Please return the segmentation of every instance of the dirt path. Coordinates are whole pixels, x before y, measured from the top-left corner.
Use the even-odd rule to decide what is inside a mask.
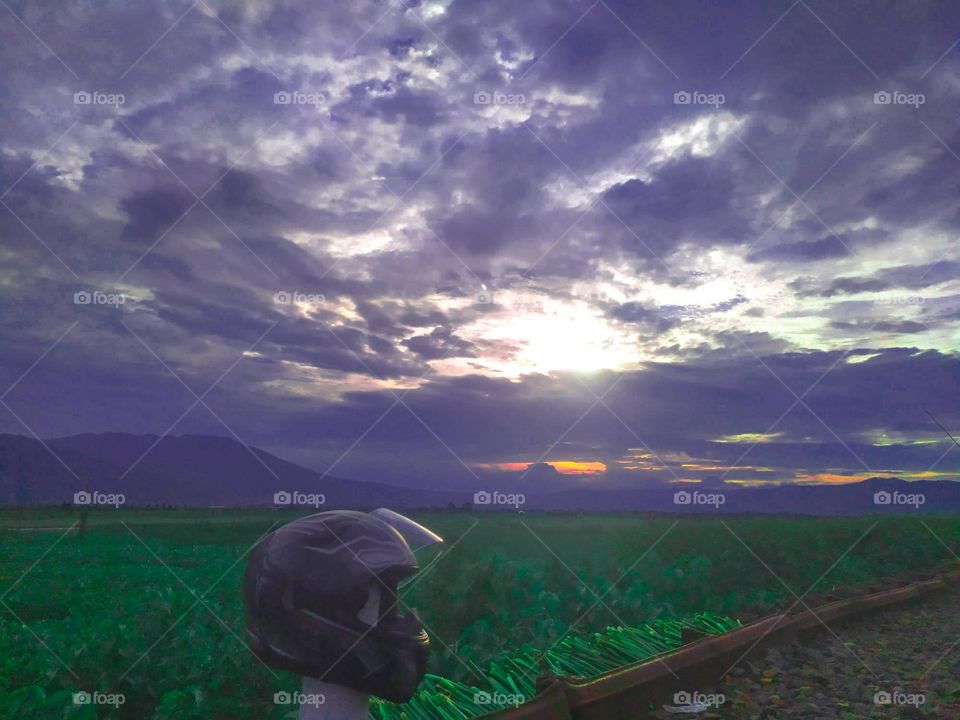
[[[725,683],[702,692],[724,695],[722,704],[695,712],[696,707],[675,707],[673,712],[659,711],[657,718],[721,718],[755,720],[852,720],[926,717],[960,719],[960,643],[960,606],[960,589],[954,589],[917,604],[830,627],[837,637],[826,631],[803,644],[796,642],[776,648],[741,663],[729,673]]]

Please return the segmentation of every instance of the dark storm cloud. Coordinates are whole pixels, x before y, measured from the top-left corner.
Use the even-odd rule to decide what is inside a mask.
[[[871,276],[834,278],[825,284],[819,279],[807,277],[798,279],[790,284],[803,296],[814,296],[829,297],[867,292],[879,292],[894,289],[903,289],[918,290],[953,280],[960,276],[960,263],[943,260],[930,265],[904,265],[885,269]]]
[[[534,462],[568,429],[563,442],[547,455],[546,460],[577,459],[613,463],[632,448],[644,452],[647,444],[678,476],[688,476],[676,455],[685,453],[701,464],[733,464],[750,445],[716,442],[719,437],[744,433],[784,433],[777,442],[756,445],[743,465],[773,467],[781,477],[785,468],[805,468],[815,472],[837,467],[878,470],[911,467],[926,469],[947,449],[947,444],[875,447],[858,436],[864,430],[890,429],[912,436],[936,431],[925,409],[950,426],[960,420],[954,403],[943,394],[960,391],[960,371],[955,359],[941,354],[892,350],[859,363],[841,362],[839,352],[743,358],[682,366],[660,365],[624,377],[604,399],[607,406],[591,406],[596,397],[571,375],[554,379],[532,377],[520,384],[476,377],[438,380],[405,396],[404,404],[441,438],[414,422],[405,407],[397,407],[362,440],[362,451],[344,462],[346,468],[386,473],[392,448],[429,458],[443,470],[424,466],[419,473],[469,483],[472,475],[459,463]],[[380,393],[378,403],[365,393],[302,423],[306,427],[337,427],[329,445],[336,447],[362,434],[394,401],[390,393]],[[589,382],[592,392],[600,395],[618,379],[612,373]],[[958,458],[947,456],[939,470],[958,469]],[[333,458],[315,446],[309,456]],[[669,480],[670,472],[662,470],[652,476]],[[803,396],[805,404],[796,404],[795,394]]]
[[[659,172],[652,181],[633,180],[613,187],[605,193],[604,199],[621,220],[639,229],[642,236],[636,242],[635,250],[640,253],[647,247],[658,253],[667,252],[671,247],[691,239],[719,243],[740,242],[747,232],[747,225],[735,206],[734,187],[730,180],[731,168],[722,166],[716,161],[689,157],[670,163]]]
[[[444,167],[449,184],[447,190],[439,189],[441,203],[430,213],[429,222],[434,223],[441,239],[456,253],[461,253],[473,263],[477,257],[484,268],[483,261],[493,255],[504,254],[508,257],[525,257],[532,261],[562,234],[577,218],[571,210],[561,210],[546,215],[542,209],[553,204],[544,188],[562,168],[546,149],[523,127],[510,128],[489,131],[482,139],[468,136],[457,153],[444,160]],[[459,187],[469,194],[460,204],[456,202],[452,192]]]
[[[140,245],[144,245],[144,240],[154,238],[167,229],[193,205],[191,194],[185,190],[169,189],[153,189],[145,192],[139,192],[123,198],[119,208],[128,216],[128,221],[121,234],[122,238],[129,241],[137,241]]]
[[[886,429],[913,436],[934,431],[925,409],[951,427],[960,421],[952,399],[960,388],[956,359],[941,354],[895,350],[849,365],[836,352],[740,358],[678,365],[656,365],[621,378],[602,405],[590,406],[618,378],[612,372],[588,381],[590,391],[573,376],[552,377],[532,376],[521,383],[482,377],[437,379],[405,395],[401,406],[391,392],[356,392],[327,407],[308,399],[284,399],[265,384],[278,373],[271,360],[243,360],[208,400],[243,438],[259,436],[260,442],[323,470],[361,435],[360,447],[338,466],[341,474],[468,486],[474,476],[460,463],[533,462],[569,430],[545,460],[575,459],[607,462],[611,467],[630,450],[646,452],[646,445],[670,467],[641,477],[669,480],[672,472],[685,478],[698,472],[684,469],[680,455],[702,465],[734,464],[749,445],[717,443],[719,437],[747,433],[784,433],[777,442],[755,446],[743,465],[776,467],[778,478],[798,467],[813,471],[842,467],[863,471],[860,460],[873,470],[929,467],[946,449],[945,445],[875,447],[859,438],[864,430]],[[132,338],[123,351],[131,359],[117,363],[117,376],[85,378],[60,399],[44,393],[49,408],[68,407],[90,393],[99,406],[119,404],[130,390],[138,396],[150,387],[163,401],[148,413],[174,420],[191,399]],[[69,348],[29,379],[28,397],[63,370],[67,378],[76,377]],[[212,429],[200,408],[179,429]],[[410,468],[396,466],[397,455],[418,459]],[[939,469],[957,468],[956,459],[948,456]],[[233,359],[225,359],[210,373],[219,372]],[[795,394],[804,396],[805,405],[795,405]]]
[[[668,317],[659,310],[645,306],[639,303],[632,302],[617,306],[608,312],[610,316],[623,322],[631,323],[648,326],[657,331],[666,331],[678,325],[680,321],[675,318]]]
[[[655,307],[636,302],[631,302],[615,305],[606,312],[608,316],[622,322],[641,326],[649,330],[663,333],[681,325],[685,319],[705,317],[720,313],[724,313],[748,301],[744,296],[738,296],[708,307],[698,306],[688,306],[664,305]]]
[[[861,331],[862,332],[872,329],[881,332],[886,332],[900,334],[907,334],[923,332],[929,328],[923,323],[908,320],[899,322],[883,321],[876,322],[862,321],[858,322],[844,321],[835,321],[831,322],[831,327],[847,330]]]
[[[428,334],[415,336],[403,341],[404,345],[419,356],[428,360],[432,360],[450,357],[476,357],[472,343],[467,342],[455,336],[448,330],[444,328],[437,328]]]
[[[514,377],[445,374],[444,361],[477,373],[491,357],[507,364],[529,338],[469,337],[472,326],[528,313],[506,294],[524,292],[550,310],[579,301],[639,343],[654,333],[675,364],[651,362],[628,372],[604,402],[658,452],[729,464],[742,446],[715,442],[717,436],[765,432],[794,398],[755,355],[799,394],[823,376],[808,398],[809,407],[856,452],[852,453],[802,406],[780,421],[786,440],[757,445],[750,462],[784,468],[858,467],[857,454],[876,467],[920,467],[933,462],[930,446],[871,446],[862,433],[885,428],[909,434],[928,430],[924,406],[954,423],[956,289],[936,290],[956,279],[957,183],[956,56],[940,57],[953,42],[958,10],[947,2],[863,8],[810,4],[519,3],[505,1],[386,6],[382,3],[143,3],[47,8],[32,2],[14,3],[3,21],[0,183],[2,390],[43,357],[8,396],[11,406],[42,436],[97,430],[165,431],[194,400],[151,351],[199,393],[233,365],[208,400],[243,438],[320,466],[332,462],[383,415],[338,473],[427,484],[471,477],[462,463],[535,462],[596,399],[572,376],[545,373]],[[555,451],[614,463],[638,442],[606,408],[597,404]],[[844,295],[902,290],[926,295],[918,317],[840,304]],[[749,261],[703,301],[643,299],[648,285],[692,292],[725,277],[712,254]],[[96,290],[128,296],[120,308],[74,305],[74,292]],[[784,310],[750,293],[762,282],[776,282],[799,303]],[[174,431],[225,432],[216,419],[199,406]],[[920,107],[873,103],[875,92],[899,90],[925,94]],[[860,363],[841,361],[834,342],[869,334]],[[123,93],[118,108],[73,103],[75,92]],[[724,94],[719,107],[673,103],[680,91]],[[523,95],[515,105],[482,104],[478,92]],[[909,337],[917,349],[888,349],[889,333]],[[600,394],[617,376],[604,370],[591,381]],[[277,293],[309,295],[304,305],[278,303]],[[276,104],[275,94],[300,92],[308,101]],[[382,385],[413,388],[403,405]],[[27,432],[13,416],[3,414],[2,429]]]
[[[849,252],[841,238],[833,237],[825,237],[818,240],[800,242],[778,245],[758,251],[748,257],[753,261],[792,261],[796,262],[811,261],[819,261],[831,258],[844,257]]]

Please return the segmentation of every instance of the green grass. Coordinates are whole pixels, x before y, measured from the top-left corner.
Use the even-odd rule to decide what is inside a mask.
[[[427,683],[438,696],[496,687],[502,672],[529,684],[540,667],[559,668],[565,653],[590,667],[603,665],[607,627],[651,627],[670,643],[671,622],[701,613],[736,618],[747,608],[776,608],[794,600],[784,584],[799,594],[858,584],[916,569],[938,567],[956,560],[947,547],[960,547],[960,518],[929,516],[838,519],[716,518],[679,519],[657,516],[462,514],[421,514],[421,520],[447,538],[444,555],[409,587],[404,601],[421,613],[435,644],[429,672],[445,679]],[[91,512],[84,535],[67,534],[51,549],[62,530],[22,531],[29,527],[66,528],[78,518],[75,510],[0,510],[0,718],[248,719],[293,717],[291,708],[274,706],[273,693],[298,689],[295,676],[267,671],[243,647],[243,610],[238,590],[246,550],[275,522],[286,522],[297,515],[270,511],[141,511]],[[118,710],[72,705],[72,691],[123,692],[127,702]],[[425,567],[436,557],[437,549],[425,549],[420,560]],[[399,717],[392,711],[376,710],[383,717]]]

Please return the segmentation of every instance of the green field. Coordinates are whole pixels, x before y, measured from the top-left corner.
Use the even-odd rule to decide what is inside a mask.
[[[416,516],[447,539],[443,550],[427,549],[420,554],[424,571],[407,586],[404,602],[419,611],[435,643],[430,672],[473,688],[497,688],[506,674],[531,689],[540,655],[561,641],[543,663],[581,662],[585,674],[629,639],[640,653],[637,637],[674,645],[679,631],[675,621],[721,623],[791,604],[795,593],[823,593],[917,570],[941,568],[958,562],[951,549],[960,548],[960,518],[887,516],[844,519],[730,518],[678,518],[650,516],[431,513]],[[299,687],[295,676],[266,669],[243,647],[243,607],[238,593],[245,553],[266,530],[297,515],[267,511],[120,511],[91,513],[83,533],[64,531],[80,517],[75,510],[0,510],[0,718],[207,718],[216,720],[295,717],[295,708],[274,705],[274,693]],[[122,706],[73,705],[73,692],[123,693]],[[455,693],[443,680],[428,681],[438,697]],[[378,717],[401,717],[394,709],[374,707]],[[594,637],[611,626],[628,628]],[[596,649],[596,663],[582,657]]]

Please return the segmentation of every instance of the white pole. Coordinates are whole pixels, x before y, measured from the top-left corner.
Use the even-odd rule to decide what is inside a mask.
[[[369,712],[369,696],[348,688],[323,682],[313,678],[303,677],[301,702],[299,720],[366,720]]]

